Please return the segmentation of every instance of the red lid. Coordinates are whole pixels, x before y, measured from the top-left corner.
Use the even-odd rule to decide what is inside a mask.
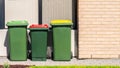
[[[48,28],[48,25],[46,24],[32,24],[32,26],[31,24],[29,28]]]

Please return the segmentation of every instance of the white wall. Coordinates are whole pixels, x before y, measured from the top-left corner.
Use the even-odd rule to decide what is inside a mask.
[[[8,41],[7,30],[5,29],[1,29],[0,32],[0,56],[7,56],[7,51]]]
[[[51,20],[56,19],[68,19],[72,20],[72,0],[43,0],[43,4],[42,9],[43,16],[42,19],[43,17],[42,22],[45,23],[50,23]]]
[[[5,0],[5,22],[7,22],[11,20],[27,20],[30,24],[33,23],[38,23],[38,0]]]
[[[72,54],[74,57],[77,56],[77,31],[75,30],[71,30],[71,48]]]

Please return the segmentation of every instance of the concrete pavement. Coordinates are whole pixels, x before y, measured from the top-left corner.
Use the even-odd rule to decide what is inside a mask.
[[[6,63],[13,65],[30,65],[43,66],[54,66],[67,65],[119,65],[120,67],[120,59],[85,59],[79,60],[75,58],[74,58],[70,61],[54,61],[50,59],[47,59],[47,61],[32,61],[28,59],[27,61],[11,61],[9,60],[5,57],[0,57],[0,65],[2,65]]]

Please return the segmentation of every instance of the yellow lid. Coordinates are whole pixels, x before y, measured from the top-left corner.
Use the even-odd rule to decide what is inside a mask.
[[[51,23],[53,25],[58,25],[60,24],[63,25],[61,24],[66,25],[64,24],[68,25],[72,25],[72,21],[70,20],[52,20]]]

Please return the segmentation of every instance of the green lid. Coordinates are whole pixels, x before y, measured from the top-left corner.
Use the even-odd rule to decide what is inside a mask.
[[[70,20],[52,20],[51,23],[51,25],[73,25],[72,21]]]
[[[6,23],[8,24],[5,25],[10,26],[27,26],[28,24],[29,23],[25,20],[18,20],[14,21],[10,21]]]

